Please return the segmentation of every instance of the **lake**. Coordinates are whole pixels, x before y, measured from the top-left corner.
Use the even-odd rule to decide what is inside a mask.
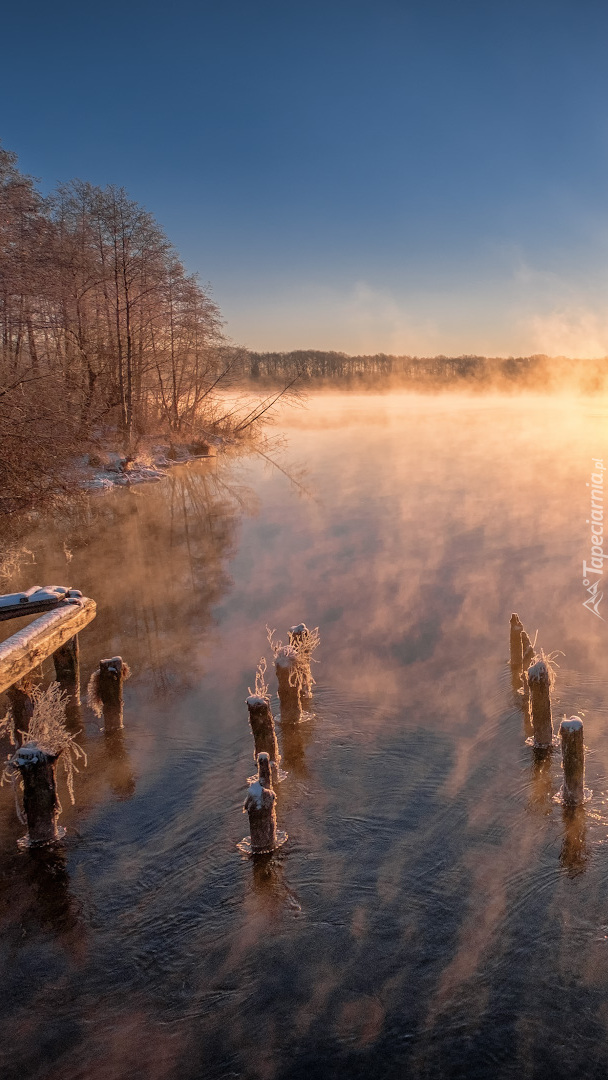
[[[23,852],[10,787],[0,790],[0,911],[3,968],[0,1059],[4,1080],[147,1080],[429,1078],[604,1078],[608,1065],[608,790],[607,597],[597,614],[584,605],[583,560],[589,560],[591,458],[608,460],[608,407],[603,400],[323,393],[278,418],[286,448],[242,459],[229,456],[174,469],[162,483],[94,495],[67,520],[43,514],[23,540],[29,551],[9,588],[70,583],[98,601],[98,617],[80,636],[83,685],[101,657],[122,654],[134,672],[125,687],[124,737],[108,741],[83,703],[80,741],[90,760],[76,778],[76,806],[61,787],[66,840],[55,848]],[[277,818],[290,839],[272,858],[251,860],[236,849],[248,829],[242,806],[254,761],[245,700],[261,655],[271,661],[266,626],[285,641],[288,627],[303,620],[321,633],[312,713],[293,731],[277,729],[287,777],[278,787]],[[509,618],[513,610],[547,653],[558,650],[553,716],[578,714],[584,720],[590,802],[574,814],[552,800],[562,784],[559,753],[538,761],[526,741],[508,664]]]

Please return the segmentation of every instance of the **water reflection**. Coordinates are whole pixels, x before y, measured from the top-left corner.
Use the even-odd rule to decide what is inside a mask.
[[[314,720],[305,718],[302,722],[294,724],[283,724],[279,721],[277,725],[282,759],[282,766],[288,772],[301,779],[308,778],[309,772],[306,757],[306,752],[314,737]]]
[[[123,730],[115,730],[105,734],[104,741],[109,768],[108,773],[111,788],[117,798],[123,800],[131,798],[135,792],[136,780],[125,741],[125,736]]]
[[[560,862],[568,871],[570,876],[576,876],[584,872],[588,861],[586,812],[584,806],[572,807],[562,806],[562,810],[564,833],[560,855]]]
[[[166,481],[147,489],[129,489],[93,497],[74,508],[71,517],[64,511],[54,519],[44,520],[26,535],[36,558],[35,573],[41,580],[77,580],[83,592],[94,597],[98,606],[98,619],[79,637],[85,666],[90,658],[94,641],[104,642],[100,655],[111,655],[113,643],[129,643],[123,652],[132,668],[150,672],[156,692],[174,692],[181,686],[191,685],[198,637],[209,625],[211,607],[229,584],[224,565],[235,547],[237,523],[243,511],[252,512],[256,499],[244,485],[204,466],[197,470],[175,469]],[[31,578],[32,566],[26,565],[9,583],[15,590]],[[1,624],[3,634],[13,633],[18,624]],[[69,548],[72,557],[66,566],[63,546]]]
[[[553,809],[552,800],[555,789],[553,774],[554,755],[551,749],[529,748],[532,755],[531,774],[531,786],[528,807],[536,813],[547,815],[551,814]]]
[[[284,879],[284,865],[276,855],[268,854],[251,859],[253,891],[260,906],[271,918],[279,914],[284,909],[292,913],[301,913],[301,905],[295,892],[289,888]]]
[[[2,914],[0,922],[3,934],[14,935],[18,926],[18,935],[22,938],[41,933],[51,933],[74,958],[81,959],[86,946],[79,906],[71,891],[66,852],[63,844],[56,844],[48,847],[32,848],[17,854],[4,853],[0,862],[0,873],[2,881]]]

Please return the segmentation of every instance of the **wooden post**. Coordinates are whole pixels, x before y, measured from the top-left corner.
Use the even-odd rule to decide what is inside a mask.
[[[300,683],[300,703],[303,710],[310,711],[312,699],[312,681],[310,669],[310,659],[311,651],[305,648],[310,641],[310,632],[306,624],[300,623],[289,628],[288,634],[289,642],[297,651],[300,645],[299,662],[302,668]]]
[[[582,804],[585,800],[586,790],[584,786],[585,772],[585,758],[583,724],[579,717],[573,716],[569,720],[563,719],[560,725],[560,732],[564,778],[561,793],[562,802],[566,805],[574,806]]]
[[[522,630],[521,634],[523,659],[523,669],[526,670],[531,664],[535,655],[531,640],[525,630]]]
[[[514,671],[520,672],[523,668],[522,641],[521,635],[523,630],[523,626],[517,613],[512,613],[510,620],[510,663]]]
[[[278,682],[278,692],[280,704],[281,719],[282,723],[299,723],[302,715],[300,696],[300,680],[297,668],[297,655],[295,649],[291,646],[284,646],[279,652],[275,659],[275,669]]]
[[[100,660],[98,690],[103,709],[104,727],[105,732],[109,734],[123,727],[123,684],[127,669],[120,656]]]
[[[28,828],[28,842],[31,846],[46,844],[57,840],[60,836],[57,824],[59,805],[56,792],[55,764],[58,756],[47,752],[34,741],[25,744],[16,752],[10,763],[13,769],[18,769],[22,777],[24,810]]]
[[[248,794],[244,804],[244,810],[248,813],[249,819],[251,852],[256,855],[271,852],[277,847],[276,796],[272,786],[270,764],[268,753],[260,753],[258,757],[258,779],[250,785]]]
[[[545,749],[553,746],[553,735],[550,692],[553,681],[552,674],[545,660],[541,658],[538,662],[528,669],[527,675],[530,691],[534,745],[537,749]]]
[[[269,755],[265,753],[258,755],[257,761],[258,769],[258,780],[262,787],[269,789],[273,787],[272,782]]]
[[[34,711],[34,704],[31,695],[31,680],[24,678],[14,685],[8,688],[7,695],[10,705],[13,723],[13,731],[16,739],[19,732],[27,732],[28,727]]]
[[[523,693],[522,700],[522,707],[524,723],[524,729],[525,737],[528,738],[533,735],[533,729],[530,692],[527,669],[522,672]]]
[[[79,643],[77,634],[60,645],[53,654],[56,679],[62,690],[66,692],[72,704],[80,705]]]
[[[249,716],[249,721],[254,739],[254,759],[258,761],[258,755],[262,753],[267,754],[270,761],[273,784],[277,783],[280,778],[279,774],[280,754],[274,724],[274,720],[268,699],[257,695],[251,695],[246,700]]]

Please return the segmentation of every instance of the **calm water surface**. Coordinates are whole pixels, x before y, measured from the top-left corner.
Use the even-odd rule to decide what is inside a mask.
[[[70,582],[98,601],[98,619],[80,635],[83,683],[101,657],[121,653],[134,671],[125,688],[125,738],[109,744],[84,704],[81,723],[90,765],[77,778],[77,806],[63,799],[67,840],[52,852],[21,852],[11,793],[0,790],[1,1050],[2,1077],[59,1080],[273,1078],[605,1077],[608,1066],[608,625],[583,607],[582,562],[589,554],[589,483],[593,456],[608,459],[608,408],[598,401],[393,396],[322,395],[281,419],[289,442],[280,462],[292,478],[259,457],[178,468],[162,484],[96,496],[71,522],[41,519],[24,539],[37,563],[23,565],[9,586]],[[274,858],[252,862],[235,849],[248,827],[241,810],[253,754],[244,700],[271,626],[285,639],[287,626],[302,620],[322,628],[314,712],[294,733],[278,731],[288,777],[279,788],[278,817],[291,838]],[[558,758],[538,764],[527,746],[507,664],[510,611],[517,611],[547,652],[559,648],[555,713],[584,717],[591,803],[570,817],[552,799],[561,782]]]

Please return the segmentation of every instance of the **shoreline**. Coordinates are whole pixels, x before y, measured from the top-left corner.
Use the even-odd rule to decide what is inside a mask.
[[[205,443],[206,451],[202,453],[189,449],[189,444],[156,445],[139,457],[124,456],[115,451],[108,451],[103,454],[87,454],[87,460],[76,465],[76,470],[81,473],[78,486],[84,491],[98,491],[111,490],[117,487],[128,487],[141,484],[158,482],[166,478],[173,467],[181,465],[190,465],[193,461],[214,460],[223,446],[221,439],[214,444]]]

